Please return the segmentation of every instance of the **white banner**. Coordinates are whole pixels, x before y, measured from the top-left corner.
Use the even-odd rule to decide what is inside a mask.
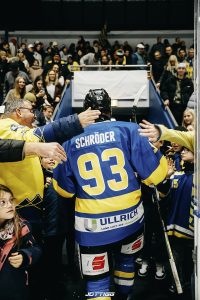
[[[143,90],[139,98],[148,106],[147,101],[149,104],[149,95],[148,90],[149,86],[147,76],[147,70],[131,70],[123,71],[117,70],[119,71],[86,71],[74,72],[74,76],[72,92],[72,98],[73,106],[80,106],[75,103],[82,102],[89,90],[92,89],[104,88],[108,93],[112,99],[133,101],[135,98],[138,92],[144,85],[146,86]]]

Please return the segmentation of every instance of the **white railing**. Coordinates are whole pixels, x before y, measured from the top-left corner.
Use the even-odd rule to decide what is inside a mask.
[[[97,69],[101,70],[100,69],[104,70],[104,69],[108,70],[117,69],[134,69],[132,68],[139,69],[146,69],[148,72],[151,65],[108,65],[99,65],[101,64],[92,65],[80,64],[82,65],[75,66],[71,65],[70,68],[71,72],[74,72],[79,71],[83,69],[83,68],[87,70],[88,69],[94,69],[96,72],[96,68]],[[79,69],[80,67],[80,70]]]

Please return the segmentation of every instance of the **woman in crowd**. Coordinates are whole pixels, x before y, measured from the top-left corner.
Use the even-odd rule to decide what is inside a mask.
[[[171,55],[169,58],[169,59],[163,72],[159,80],[156,85],[158,89],[159,87],[160,89],[160,87],[163,83],[164,82],[172,75],[176,75],[177,71],[176,72],[178,65],[178,60],[176,56],[175,55]]]
[[[18,76],[15,80],[15,84],[13,89],[9,90],[9,91],[6,96],[4,103],[18,99],[23,99],[25,94],[26,94],[26,84],[24,78],[22,76]]]
[[[58,79],[58,74],[54,71],[51,68],[47,73],[46,78],[45,76],[44,84],[45,92],[47,96],[47,100],[51,105],[55,107],[58,102],[59,104],[61,97],[61,95],[63,88],[60,83]]]
[[[183,114],[183,117],[182,126],[188,129],[189,130],[188,126],[192,125],[194,129],[195,123],[195,112],[194,110],[190,108],[186,108],[186,109]]]
[[[43,69],[39,64],[39,60],[35,59],[33,62],[33,63],[29,69],[29,76],[33,82],[35,81],[36,77],[42,75],[43,71]]]

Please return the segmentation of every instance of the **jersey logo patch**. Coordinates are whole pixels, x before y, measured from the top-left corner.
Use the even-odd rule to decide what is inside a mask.
[[[108,259],[107,252],[99,254],[81,254],[81,257],[82,271],[84,275],[91,275],[91,276],[103,274],[109,271]]]
[[[105,264],[105,255],[101,256],[97,256],[93,259],[92,264],[93,270],[99,270],[104,268]]]
[[[133,254],[137,252],[143,248],[144,240],[144,236],[142,235],[140,236],[134,241],[128,244],[124,245],[122,245],[121,252],[121,253],[126,254]]]
[[[23,128],[25,126],[13,124],[10,126],[11,131],[16,131],[20,128]]]

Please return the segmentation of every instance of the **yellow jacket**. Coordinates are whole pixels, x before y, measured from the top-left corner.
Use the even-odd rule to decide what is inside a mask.
[[[158,126],[161,132],[160,139],[160,140],[164,140],[177,143],[185,147],[193,152],[194,152],[194,138],[195,136],[194,131],[179,131],[171,129],[169,129],[163,125],[158,125]]]
[[[42,199],[43,195],[44,182],[42,169],[39,158],[33,155],[26,157],[23,161],[4,163],[0,163],[0,183],[5,185],[10,188],[14,195],[16,199],[16,203],[19,204],[26,199],[30,202],[34,200],[37,196]],[[7,139],[24,140],[28,142],[37,142],[41,139],[34,134],[35,129],[31,129],[25,126],[22,126],[10,118],[0,119],[0,138]]]

